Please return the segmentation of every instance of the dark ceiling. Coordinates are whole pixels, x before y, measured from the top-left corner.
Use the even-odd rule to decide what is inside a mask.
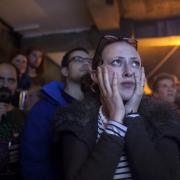
[[[42,42],[48,46],[51,44],[51,48],[54,48],[50,38],[51,37],[46,38],[49,40],[42,41],[42,36],[52,35],[57,40],[56,49],[57,57],[59,57],[60,50],[65,43],[70,42],[65,38],[70,32],[72,36],[75,36],[71,33],[80,33],[85,31],[91,31],[92,26],[96,26],[98,30],[106,30],[117,29],[140,38],[176,35],[180,35],[180,0],[105,0],[48,0],[0,0],[0,17],[17,32],[23,35],[27,39],[36,38],[36,42]],[[154,68],[164,59],[174,46],[161,47],[141,47],[140,52],[145,65],[147,74],[151,73]],[[179,69],[180,65],[179,61],[180,51],[178,48],[174,53],[154,74],[164,71],[177,74],[180,79],[180,73]],[[87,36],[79,35],[78,44],[81,44],[81,39],[91,42],[93,38],[88,34]],[[62,34],[63,38],[57,39],[56,33],[57,34]],[[74,44],[76,44],[75,38],[71,38]],[[56,42],[55,39],[52,42]]]

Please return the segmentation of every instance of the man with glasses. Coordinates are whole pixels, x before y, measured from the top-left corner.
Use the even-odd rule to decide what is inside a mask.
[[[63,107],[67,106],[73,102],[77,101],[78,102],[84,98],[84,94],[81,90],[81,77],[88,73],[91,62],[92,61],[87,50],[83,48],[75,48],[66,53],[63,58],[61,66],[61,75],[62,73],[64,83],[52,82],[46,85],[42,88],[41,93],[42,98],[32,109],[28,115],[25,127],[22,144],[22,155],[21,164],[23,176],[25,180],[41,179],[48,180],[58,179],[58,171],[56,171],[55,164],[53,160],[52,143],[52,137],[53,117],[57,109]]]
[[[157,101],[150,97],[143,97],[145,77],[144,69],[141,64],[141,59],[137,49],[137,41],[133,39],[123,38],[111,35],[107,35],[102,38],[97,47],[95,55],[92,61],[92,67],[91,76],[85,78],[82,85],[85,95],[84,99],[81,103],[71,105],[66,108],[59,111],[56,116],[55,127],[55,140],[57,147],[57,160],[59,164],[59,169],[62,173],[62,179],[69,180],[125,180],[129,179],[144,180],[176,180],[180,179],[180,161],[179,157],[180,133],[180,125],[177,112],[162,102]]]
[[[0,149],[0,159],[4,159],[3,158],[4,155],[5,157],[8,152],[8,160],[7,158],[4,162],[0,162],[4,165],[2,166],[1,164],[0,175],[0,179],[4,180],[9,179],[20,179],[19,166],[19,151],[20,135],[22,131],[22,127],[24,122],[25,117],[23,113],[19,110],[13,105],[18,103],[14,101],[16,100],[15,95],[17,87],[18,79],[18,73],[16,68],[14,65],[7,63],[0,63],[0,147],[1,149],[1,144],[6,144],[7,152],[3,153],[2,149],[1,151]]]

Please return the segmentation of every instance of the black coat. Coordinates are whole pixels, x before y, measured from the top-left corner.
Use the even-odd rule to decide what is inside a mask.
[[[112,135],[108,134],[104,132],[98,142],[96,144],[97,132],[98,128],[97,119],[99,109],[99,105],[95,98],[89,97],[81,103],[75,104],[59,112],[56,116],[55,135],[56,152],[60,171],[63,180],[112,180],[115,170],[124,149],[125,148],[129,162],[132,171],[133,179],[142,180],[180,180],[180,161],[179,156],[180,134],[180,126],[178,120],[178,116],[173,108],[159,101],[158,102],[148,97],[144,97],[139,108],[139,114],[142,116],[135,119],[127,118],[123,121],[128,128],[125,139]]]

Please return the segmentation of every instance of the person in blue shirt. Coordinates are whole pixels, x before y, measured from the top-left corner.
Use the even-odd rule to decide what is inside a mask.
[[[22,175],[25,180],[38,180],[42,179],[45,180],[54,179],[58,179],[58,171],[56,171],[55,164],[53,160],[52,139],[53,134],[52,130],[53,120],[54,115],[59,108],[68,106],[71,103],[75,101],[80,101],[84,98],[84,94],[81,90],[81,77],[89,72],[89,64],[91,64],[91,60],[88,51],[83,48],[75,48],[66,53],[63,58],[61,66],[61,72],[64,79],[64,83],[57,82],[53,81],[48,84],[44,85],[41,90],[41,98],[33,107],[30,111],[27,118],[23,135],[22,139],[21,168]]]

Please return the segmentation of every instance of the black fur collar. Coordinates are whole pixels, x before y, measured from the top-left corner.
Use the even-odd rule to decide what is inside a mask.
[[[64,109],[61,110],[56,114],[55,119],[60,123],[66,120],[70,121],[74,121],[81,124],[82,125],[84,125],[92,119],[92,118],[97,117],[98,110],[100,105],[96,99],[92,96],[88,96],[81,102],[77,102]],[[166,122],[179,121],[178,117],[179,117],[176,111],[176,108],[166,103],[159,100],[157,100],[152,97],[144,96],[142,99],[139,109],[139,114],[149,121],[154,123],[156,124],[160,124]]]

